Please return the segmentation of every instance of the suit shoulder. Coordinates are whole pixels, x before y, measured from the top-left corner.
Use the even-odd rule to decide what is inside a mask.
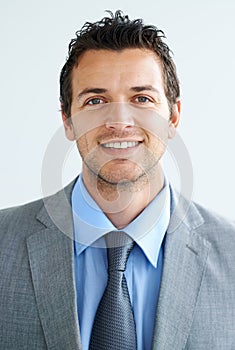
[[[10,208],[0,210],[0,240],[3,244],[3,239],[10,235],[11,237],[15,236],[15,238],[19,238],[23,236],[26,237],[28,232],[32,232],[32,230],[39,230],[43,225],[35,219],[37,214],[43,206],[43,198],[35,201],[22,205]]]
[[[208,209],[198,204],[194,203],[195,206],[201,216],[203,220],[201,225],[194,230],[201,235],[213,244],[218,245],[223,245],[228,248],[235,249],[235,221],[229,219],[225,217],[214,211]]]
[[[233,220],[229,219],[214,211],[204,207],[201,205],[197,203],[194,203],[194,204],[202,217],[205,225],[211,225],[219,228],[223,228],[224,230],[228,229],[235,232],[235,220]]]
[[[3,209],[0,210],[0,222],[4,221],[2,220],[7,220],[18,217],[23,217],[21,216],[27,214],[40,210],[43,204],[43,199],[39,199],[28,203],[16,206]]]

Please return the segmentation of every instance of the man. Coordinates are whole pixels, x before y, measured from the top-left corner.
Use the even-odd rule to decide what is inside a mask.
[[[188,201],[174,191],[162,169],[160,160],[166,149],[168,140],[174,137],[180,116],[179,83],[169,49],[163,40],[163,32],[138,20],[132,21],[118,11],[96,23],[86,23],[75,39],[70,42],[68,59],[62,70],[60,79],[62,116],[66,135],[69,140],[75,140],[83,161],[82,174],[63,190],[48,198],[22,206],[1,211],[0,262],[1,279],[0,284],[0,349],[67,349],[139,349],[170,350],[235,349],[235,227],[224,219]]]

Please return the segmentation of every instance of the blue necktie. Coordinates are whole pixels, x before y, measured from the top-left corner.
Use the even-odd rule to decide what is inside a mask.
[[[108,282],[96,313],[91,336],[89,350],[137,350],[137,345],[136,334],[134,318],[125,276],[124,273],[129,255],[134,245],[134,241],[123,232],[111,232],[105,237],[108,257]]]

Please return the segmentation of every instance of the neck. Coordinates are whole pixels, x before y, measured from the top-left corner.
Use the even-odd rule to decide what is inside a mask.
[[[154,174],[145,179],[139,179],[133,183],[113,184],[108,183],[91,173],[86,171],[88,169],[83,169],[83,181],[89,193],[105,214],[117,229],[121,229],[126,226],[136,218],[148,205],[157,195],[163,187],[164,181],[164,176],[160,164],[155,169]]]

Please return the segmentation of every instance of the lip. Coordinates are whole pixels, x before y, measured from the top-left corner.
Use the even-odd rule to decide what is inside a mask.
[[[133,142],[124,141],[122,142],[114,142],[106,143],[102,144],[102,147],[109,148],[119,149],[123,149],[132,148],[138,146],[139,142]]]
[[[138,138],[132,139],[130,138],[126,139],[122,139],[114,138],[112,139],[102,140],[102,142],[100,142],[100,144],[101,146],[108,143],[116,143],[131,142],[137,142],[139,143],[143,142],[143,139],[136,139]]]
[[[100,146],[103,152],[114,157],[119,159],[121,158],[126,159],[133,155],[141,145],[143,141],[135,140],[118,140],[116,139],[111,141],[111,140],[104,142],[101,143]],[[104,145],[110,143],[127,143],[129,142],[133,143],[134,141],[136,144],[135,146],[124,148],[105,147]]]

